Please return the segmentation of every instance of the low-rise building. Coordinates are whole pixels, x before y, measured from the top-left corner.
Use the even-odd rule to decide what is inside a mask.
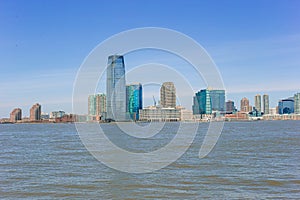
[[[140,112],[140,121],[151,121],[149,122],[155,121],[159,122],[170,121],[180,121],[181,116],[180,111],[179,109],[173,108],[164,108],[157,106],[149,106],[143,109],[140,109],[139,114]]]

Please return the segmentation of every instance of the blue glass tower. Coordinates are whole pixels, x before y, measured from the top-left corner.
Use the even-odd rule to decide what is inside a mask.
[[[107,114],[106,119],[109,120],[122,121],[126,120],[126,89],[125,74],[125,70],[124,57],[121,55],[112,55],[108,57],[107,76],[106,88],[107,96],[106,101],[107,99],[106,107],[107,105],[107,110],[106,108]]]
[[[278,106],[278,110],[279,114],[289,114],[294,113],[294,98],[287,98],[289,99],[284,99],[279,101]]]
[[[131,119],[132,120],[139,120],[139,110],[142,109],[142,85],[139,83],[135,83],[137,84],[131,84],[126,86],[126,110],[129,115],[129,116]]]
[[[193,114],[210,114],[214,111],[225,111],[225,90],[217,90],[205,89],[196,93],[194,97]]]

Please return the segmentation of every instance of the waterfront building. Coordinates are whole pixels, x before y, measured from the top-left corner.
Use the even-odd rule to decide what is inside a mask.
[[[199,114],[211,114],[214,112],[221,112],[225,111],[225,90],[217,90],[209,89],[210,88],[202,90],[201,90],[195,94],[194,98],[193,113],[194,115]]]
[[[107,113],[106,120],[125,121],[126,119],[126,91],[125,72],[125,68],[124,57],[121,55],[112,55],[108,57],[108,61],[106,83],[106,90],[107,94],[106,99],[106,109]]]
[[[245,97],[241,99],[240,110],[242,112],[248,113],[249,112],[253,109],[252,108],[250,109],[249,99],[248,99]]]
[[[171,121],[180,121],[181,114],[179,109],[173,108],[165,108],[157,106],[149,106],[145,108],[140,110],[139,113],[140,121],[147,121],[151,122],[154,121],[158,122]]]
[[[43,113],[42,111],[41,116],[41,120],[49,120],[49,114],[47,113]]]
[[[278,114],[277,111],[277,109],[275,108],[270,108],[269,111],[269,115],[274,115]]]
[[[269,114],[269,95],[265,94],[263,96],[263,113],[265,114]]]
[[[289,114],[294,113],[294,99],[292,96],[291,98],[285,99],[280,100],[278,104],[278,113],[281,114]]]
[[[257,112],[261,112],[262,111],[261,106],[262,108],[261,103],[261,95],[257,94],[255,97],[255,108]],[[253,111],[255,111],[254,108]]]
[[[37,121],[41,120],[41,105],[37,103],[33,105],[30,110],[30,121]]]
[[[63,111],[52,111],[50,114],[50,118],[52,119],[59,118],[63,117],[65,114],[65,112]]]
[[[94,95],[89,95],[88,100],[88,115],[90,116],[94,116],[98,119],[105,115],[106,111],[106,95],[104,94],[92,94]]]
[[[20,108],[17,108],[13,109],[13,110],[10,114],[10,122],[13,122],[14,123],[20,120],[22,120],[22,110]]]
[[[300,114],[300,93],[298,93],[294,95],[294,113],[296,114]]]
[[[179,105],[175,107],[178,111],[179,109],[180,115],[180,121],[193,121],[194,115],[193,117],[193,112],[190,110],[188,110],[184,107]]]
[[[173,82],[164,82],[161,87],[160,92],[160,103],[163,108],[175,108],[176,106],[176,89]]]
[[[230,100],[229,99],[226,103],[226,113],[230,113],[235,112],[235,109],[234,102]]]
[[[139,120],[139,110],[143,108],[142,103],[143,102],[142,95],[142,87],[141,83],[135,83],[127,85],[126,86],[126,111],[129,115],[129,118],[132,120]]]

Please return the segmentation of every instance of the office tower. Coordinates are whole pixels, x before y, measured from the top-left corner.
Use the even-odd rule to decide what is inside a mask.
[[[104,115],[106,112],[106,95],[104,94],[92,94],[94,95],[89,95],[88,100],[88,114],[91,116],[104,116]]]
[[[294,113],[296,114],[300,114],[300,93],[298,93],[294,95]]]
[[[269,114],[269,95],[264,94],[263,97],[263,110],[264,114]]]
[[[225,90],[219,90],[207,89],[203,89],[205,90],[201,90],[195,94],[194,101],[193,110],[193,114],[210,114],[215,111],[221,111],[219,112],[225,111]]]
[[[255,107],[258,112],[261,112],[261,95],[257,94],[255,97]]]
[[[278,113],[281,114],[289,114],[294,113],[294,98],[292,97],[293,98],[284,99],[280,100],[278,104]]]
[[[241,99],[240,111],[242,112],[246,112],[247,113],[251,111],[253,109],[250,109],[249,100],[245,97]]]
[[[226,103],[226,112],[231,113],[229,112],[234,112],[235,110],[234,102],[230,100],[229,99]]]
[[[10,114],[10,122],[15,122],[19,120],[22,120],[22,110],[19,108],[15,108]]]
[[[30,121],[36,121],[41,120],[41,105],[37,103],[33,105],[30,110]]]
[[[132,84],[126,85],[126,111],[129,115],[129,117],[133,120],[139,120],[139,110],[142,109],[142,85],[139,83],[134,83]]]
[[[127,120],[126,119],[126,89],[125,74],[125,70],[124,57],[120,55],[112,55],[108,57],[107,76],[106,89],[107,93],[106,100],[106,108],[107,114],[106,118],[110,120],[121,121]]]
[[[160,92],[160,103],[163,108],[175,108],[176,106],[176,89],[173,82],[164,82],[161,87]]]

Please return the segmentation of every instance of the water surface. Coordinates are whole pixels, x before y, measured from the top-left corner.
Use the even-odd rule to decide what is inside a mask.
[[[172,199],[201,199],[205,198],[220,199],[300,199],[300,121],[259,121],[257,122],[234,122],[226,123],[219,141],[211,153],[203,159],[198,159],[198,152],[208,127],[208,123],[201,124],[194,142],[188,151],[177,161],[165,168],[155,172],[146,174],[129,174],[110,169],[98,161],[85,149],[78,136],[74,124],[0,124],[0,198],[9,199],[54,199]],[[125,136],[116,129],[115,124],[105,124],[105,129],[111,132],[110,139],[118,145],[133,151],[152,151],[168,143],[175,136],[177,123],[168,123],[161,134],[145,140],[140,140]]]

